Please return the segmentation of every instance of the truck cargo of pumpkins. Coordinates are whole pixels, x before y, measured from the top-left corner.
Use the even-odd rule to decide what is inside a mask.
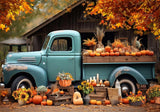
[[[127,41],[123,42],[122,43],[120,39],[115,39],[113,43],[111,43],[108,45],[104,47],[99,47],[95,46],[97,45],[96,39],[93,38],[91,39],[84,40],[83,46],[84,45],[89,47],[89,50],[84,50],[83,55],[86,56],[92,56],[90,57],[99,56],[153,56],[154,54],[154,52],[150,50],[139,50],[137,47],[136,49],[136,45],[134,45],[130,46]],[[134,43],[136,43],[137,39],[136,41],[136,38]]]

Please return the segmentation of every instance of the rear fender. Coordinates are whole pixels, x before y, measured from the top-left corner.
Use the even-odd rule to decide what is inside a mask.
[[[116,79],[120,76],[124,74],[126,74],[130,75],[135,78],[138,83],[141,84],[148,84],[147,80],[144,78],[142,74],[135,69],[131,67],[126,66],[123,66],[116,68],[111,74],[109,78],[110,84],[110,86],[113,86]]]

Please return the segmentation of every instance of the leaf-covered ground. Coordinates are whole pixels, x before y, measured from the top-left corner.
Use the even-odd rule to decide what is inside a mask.
[[[141,106],[130,106],[129,104],[115,105],[116,106],[108,105],[106,106],[102,105],[87,105],[89,106],[81,105],[75,105],[71,104],[69,105],[53,106],[44,106],[31,104],[22,106],[19,106],[18,103],[9,103],[11,104],[7,105],[0,104],[0,112],[65,112],[63,111],[68,112],[160,112],[160,105],[156,104],[148,104]]]

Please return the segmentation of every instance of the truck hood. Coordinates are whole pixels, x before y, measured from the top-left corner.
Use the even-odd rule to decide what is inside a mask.
[[[10,63],[15,64],[13,63],[17,64],[15,63],[26,64],[31,64],[38,65],[40,63],[41,59],[41,53],[42,55],[41,51],[37,51],[35,52],[25,52],[15,53],[11,53],[7,55],[6,62],[8,64],[12,64]]]

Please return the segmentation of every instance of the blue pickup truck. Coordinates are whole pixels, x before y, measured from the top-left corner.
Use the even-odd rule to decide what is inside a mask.
[[[23,87],[39,86],[42,85],[47,86],[52,83],[56,81],[56,77],[59,72],[67,72],[71,73],[74,79],[74,82],[78,82],[89,79],[89,78],[97,75],[98,72],[99,78],[103,80],[110,80],[110,85],[112,88],[115,84],[115,81],[118,79],[120,83],[122,91],[131,91],[135,93],[137,89],[137,84],[144,85],[148,85],[150,80],[155,78],[155,56],[139,56],[141,57],[133,56],[107,56],[103,57],[99,56],[92,57],[88,56],[82,56],[81,38],[80,33],[76,31],[70,30],[60,30],[58,31],[54,31],[48,34],[46,38],[43,46],[41,51],[29,52],[12,53],[7,55],[6,60],[4,65],[2,65],[4,81],[6,87],[11,87],[12,91],[18,88]]]

